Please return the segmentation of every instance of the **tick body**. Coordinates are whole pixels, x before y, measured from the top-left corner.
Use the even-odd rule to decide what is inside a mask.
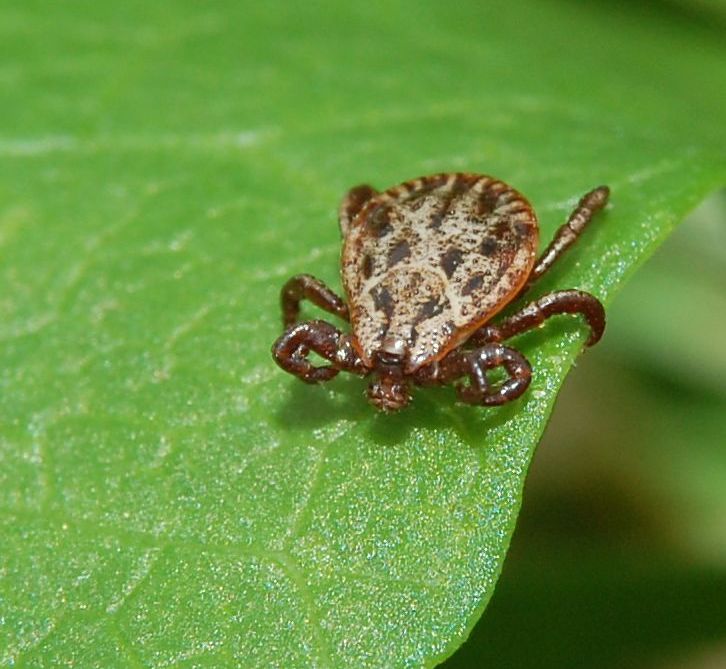
[[[459,398],[470,404],[499,405],[518,397],[530,386],[531,366],[520,352],[502,343],[509,338],[541,325],[550,316],[567,313],[582,314],[590,328],[589,346],[599,341],[605,326],[604,308],[594,296],[578,290],[563,290],[542,296],[495,325],[492,318],[531,286],[578,237],[596,212],[606,204],[610,192],[604,185],[587,193],[538,259],[539,230],[536,216],[528,201],[505,182],[483,175],[455,173],[422,177],[380,192],[366,185],[351,189],[340,206],[339,219],[343,238],[342,275],[347,303],[311,275],[296,275],[283,286],[281,297],[285,333],[273,344],[273,357],[282,368],[311,384],[327,380],[344,370],[363,376],[372,375],[367,398],[380,410],[395,411],[410,403],[410,385],[441,385],[468,378],[469,384],[456,384]],[[303,298],[351,323],[351,332],[346,334],[323,320],[297,322]],[[508,378],[496,386],[487,379],[487,370],[503,366]],[[307,359],[312,349],[330,363],[316,367]]]

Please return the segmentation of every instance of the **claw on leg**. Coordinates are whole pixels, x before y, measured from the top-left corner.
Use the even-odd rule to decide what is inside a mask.
[[[462,401],[471,404],[491,406],[496,406],[504,404],[521,396],[529,386],[531,381],[531,367],[525,357],[516,350],[500,345],[488,345],[468,353],[469,365],[469,385],[457,385],[457,394]],[[493,386],[487,378],[486,371],[503,365],[509,378],[499,385]]]
[[[546,320],[552,316],[563,314],[579,314],[584,317],[590,329],[590,335],[586,343],[588,347],[597,343],[602,336],[605,328],[605,311],[599,300],[590,294],[582,291],[574,290],[565,290],[547,294],[525,306],[518,312],[495,325],[486,325],[472,335],[471,341],[476,344],[485,344],[489,342],[499,342],[504,341],[514,336],[539,327]]]
[[[524,356],[516,350],[497,343],[490,343],[473,350],[456,349],[442,360],[419,370],[414,381],[420,385],[444,385],[468,375],[469,385],[460,384],[456,386],[457,395],[463,401],[470,404],[493,406],[501,405],[517,398],[525,392],[531,381],[531,366]],[[504,367],[509,376],[502,384],[492,385],[487,376],[488,371],[500,366]]]
[[[281,368],[308,383],[318,383],[332,379],[342,370],[364,375],[366,371],[360,358],[351,343],[349,337],[327,322],[319,320],[296,323],[288,328],[273,345],[272,352],[274,359]],[[307,359],[312,350],[332,364],[323,366],[315,366]]]

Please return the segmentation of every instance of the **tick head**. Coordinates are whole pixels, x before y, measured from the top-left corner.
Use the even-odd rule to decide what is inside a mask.
[[[388,413],[397,411],[407,406],[411,400],[408,383],[403,374],[404,355],[381,351],[374,355],[373,379],[367,388],[367,395],[370,402],[380,410]]]

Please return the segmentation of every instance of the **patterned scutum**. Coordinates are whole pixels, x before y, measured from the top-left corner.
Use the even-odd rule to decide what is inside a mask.
[[[372,196],[350,222],[341,218],[341,228],[345,233],[342,261],[342,279],[348,298],[353,332],[365,364],[371,367],[374,354],[379,351],[404,355],[406,374],[439,359],[492,317],[514,297],[525,282],[533,266],[538,242],[538,225],[532,207],[524,197],[506,184],[490,177],[470,174],[442,174],[414,180]]]

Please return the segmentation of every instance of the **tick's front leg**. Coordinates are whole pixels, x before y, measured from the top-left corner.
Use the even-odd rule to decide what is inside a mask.
[[[378,194],[378,191],[368,185],[359,185],[350,190],[343,199],[339,208],[339,223],[342,237],[345,238],[349,228],[354,218],[368,201],[374,196]]]
[[[322,319],[298,323],[288,328],[272,347],[272,353],[275,360],[281,368],[308,383],[316,383],[326,381],[334,377],[342,370],[361,375],[367,373],[362,361],[352,345],[350,337]],[[313,366],[307,358],[312,350],[332,364],[325,366]]]
[[[526,391],[531,381],[531,366],[524,356],[515,350],[497,343],[491,343],[473,350],[455,349],[442,360],[419,370],[413,379],[420,385],[445,385],[465,376],[469,376],[469,385],[460,384],[456,386],[457,395],[463,401],[469,404],[492,406],[500,405],[516,399]],[[487,371],[503,365],[509,378],[501,384],[493,385],[487,377]]]
[[[514,336],[536,328],[552,316],[563,314],[582,314],[590,328],[590,335],[585,346],[591,346],[598,342],[604,332],[605,324],[605,312],[601,303],[591,294],[576,290],[565,290],[547,294],[527,305],[519,311],[496,325],[486,325],[472,335],[470,341],[478,345],[493,342],[502,342]]]
[[[343,300],[318,279],[311,275],[301,274],[293,277],[286,282],[281,291],[281,304],[283,316],[283,323],[286,328],[297,322],[300,311],[300,302],[304,299],[311,301],[319,307],[347,321],[349,319],[347,306]]]

